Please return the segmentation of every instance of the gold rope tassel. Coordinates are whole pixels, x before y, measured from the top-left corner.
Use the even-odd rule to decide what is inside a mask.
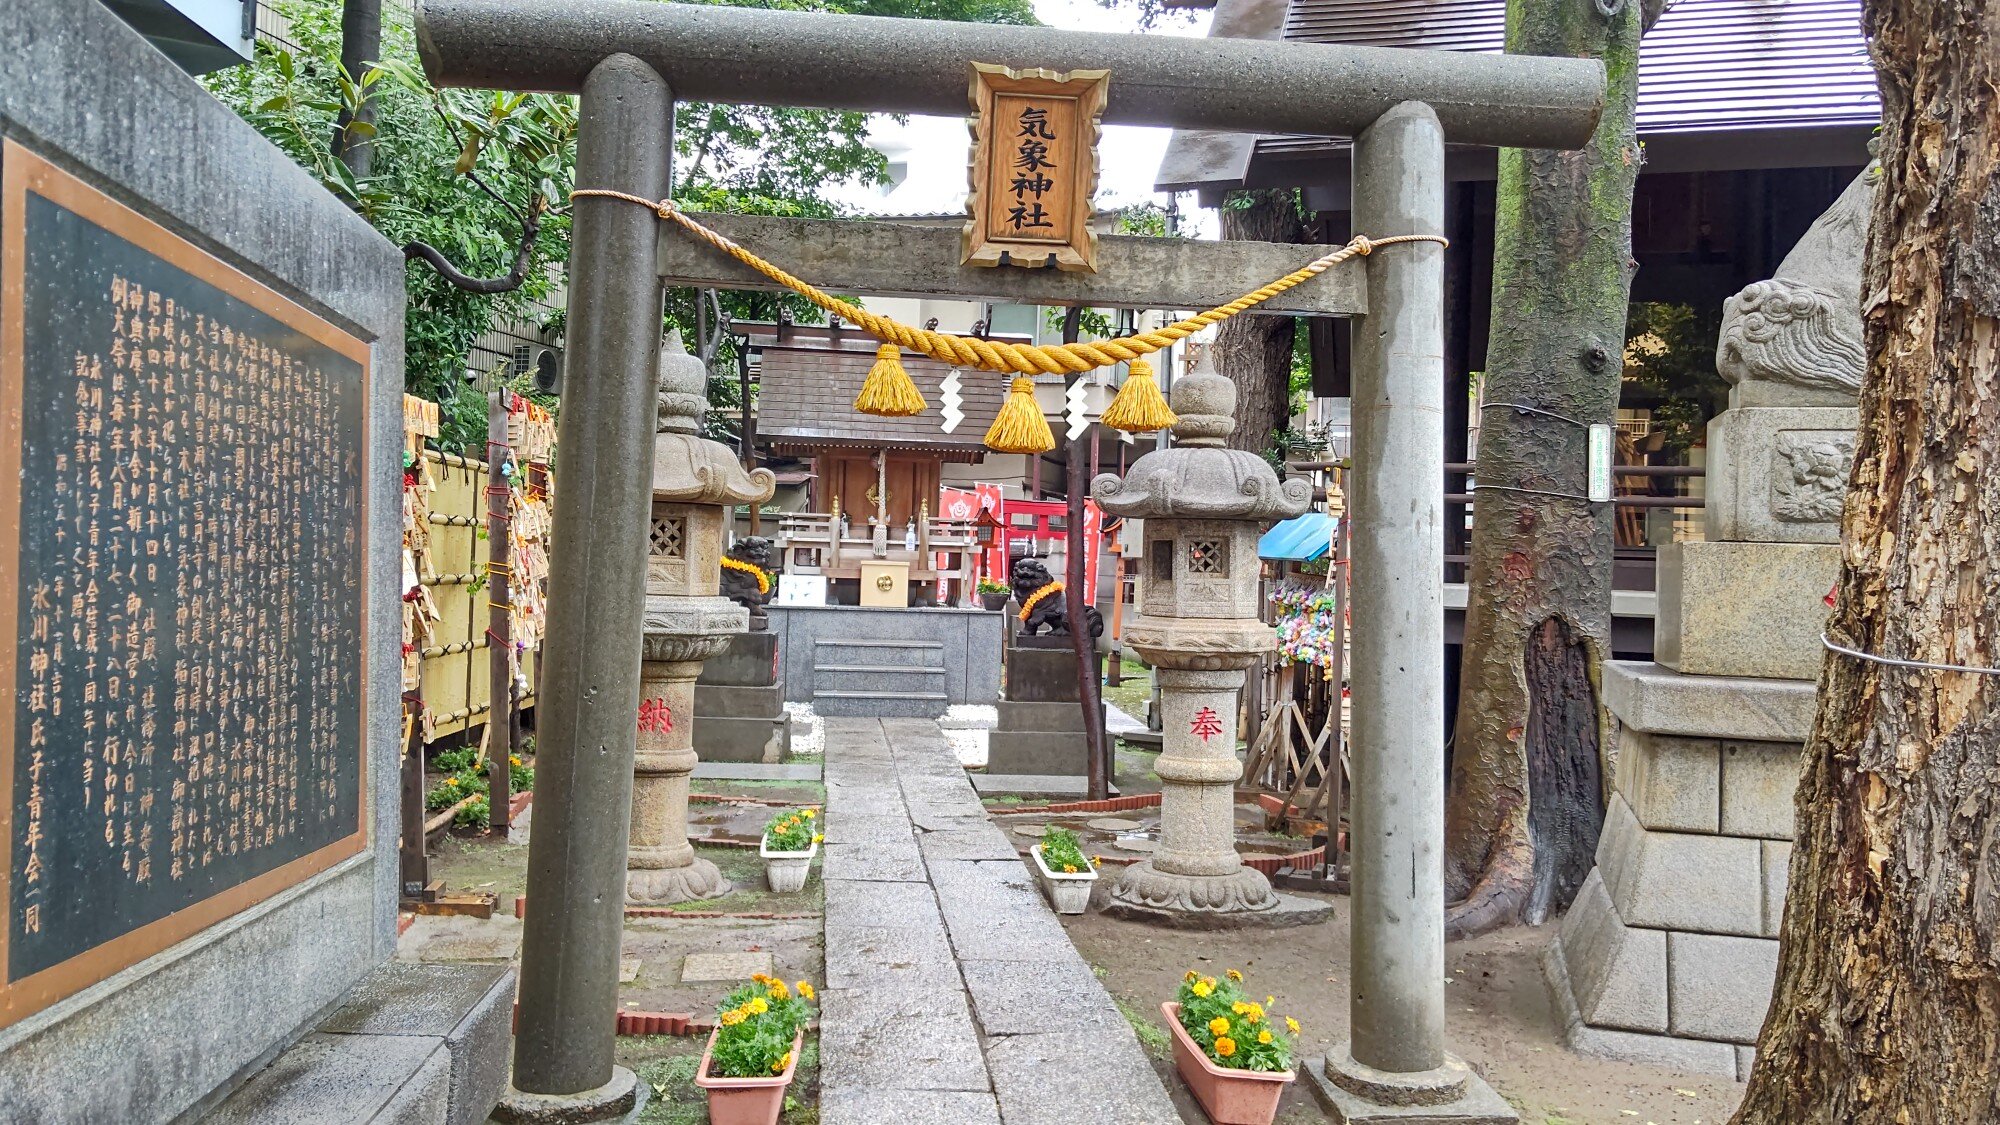
[[[1153,368],[1145,359],[1135,359],[1130,363],[1126,379],[1111,405],[1104,411],[1099,420],[1105,426],[1131,433],[1153,432],[1169,428],[1177,421],[1177,417],[1166,402],[1157,384]]]
[[[878,347],[876,361],[869,373],[854,404],[856,412],[885,417],[905,417],[923,413],[927,404],[900,360],[900,349],[897,345],[885,342]]]
[[[997,452],[1035,454],[1054,449],[1055,442],[1052,432],[1035,398],[1033,379],[1024,375],[1016,375],[1012,380],[1009,394],[984,438],[984,445]]]

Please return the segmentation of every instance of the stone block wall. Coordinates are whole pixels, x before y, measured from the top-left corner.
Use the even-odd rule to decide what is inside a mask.
[[[1562,923],[1545,964],[1567,1044],[1578,1051],[1740,1079],[1746,1075],[1773,985],[1793,826],[1793,797],[1802,741],[1739,737],[1747,725],[1764,734],[1773,715],[1785,713],[1794,684],[1727,677],[1678,678],[1679,700],[1706,713],[1700,720],[1684,707],[1660,709],[1661,694],[1634,682],[1662,674],[1657,666],[1612,664],[1606,678],[1645,695],[1652,714],[1679,720],[1658,725],[1714,727],[1717,734],[1703,738],[1621,726],[1614,784],[1594,869]],[[1732,712],[1746,717],[1734,725],[1723,720]],[[1617,712],[1619,693],[1606,690]]]

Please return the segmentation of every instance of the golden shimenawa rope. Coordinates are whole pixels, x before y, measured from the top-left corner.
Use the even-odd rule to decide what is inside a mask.
[[[1019,344],[959,336],[915,328],[839,300],[765,260],[689,216],[670,200],[654,200],[608,189],[581,189],[571,192],[571,198],[595,197],[620,200],[643,206],[830,313],[852,323],[881,340],[954,366],[1025,375],[1080,373],[1136,359],[1155,352],[1282,293],[1348,259],[1369,254],[1375,247],[1412,242],[1448,243],[1443,237],[1432,235],[1398,235],[1374,239],[1359,234],[1342,247],[1270,283],[1228,303],[1158,329],[1106,341],[1053,345]]]

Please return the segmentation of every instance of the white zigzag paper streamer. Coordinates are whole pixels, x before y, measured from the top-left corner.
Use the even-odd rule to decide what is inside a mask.
[[[960,370],[953,368],[941,383],[941,428],[944,433],[952,433],[966,417],[961,408],[963,400],[961,392],[961,375]]]
[[[1085,408],[1087,392],[1083,379],[1075,379],[1070,384],[1065,396],[1067,405],[1065,414],[1068,420],[1067,439],[1074,441],[1087,431],[1090,421]]]

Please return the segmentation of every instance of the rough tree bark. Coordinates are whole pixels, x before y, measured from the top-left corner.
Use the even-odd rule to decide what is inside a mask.
[[[1735,1120],[1743,1125],[1968,1123],[2000,1120],[2000,728],[2000,676],[1901,668],[1830,653],[1822,667],[1817,720],[1805,749],[1776,990],[1747,1093]],[[2000,666],[2000,350],[2000,0],[1866,0],[1864,11],[1883,102],[1881,166],[1863,288],[1869,366],[1860,397],[1860,427],[1843,524],[1843,566],[1828,636],[1856,650],[1910,660],[1987,668]]]
[[[1218,326],[1214,344],[1218,370],[1228,373],[1237,383],[1236,427],[1228,441],[1229,446],[1261,454],[1268,448],[1273,430],[1285,428],[1289,420],[1290,380],[1296,328],[1295,318],[1278,316],[1238,316]],[[1301,244],[1309,240],[1294,190],[1260,190],[1236,193],[1221,210],[1220,231],[1222,239]]]
[[[1590,869],[1603,817],[1601,753],[1609,722],[1597,698],[1597,668],[1609,642],[1613,533],[1611,505],[1587,504],[1587,425],[1613,422],[1618,399],[1632,262],[1630,243],[1632,190],[1643,158],[1633,129],[1640,38],[1660,9],[1636,0],[1518,0],[1508,6],[1508,52],[1603,58],[1609,83],[1604,115],[1588,146],[1575,152],[1502,149],[1497,185],[1493,307],[1476,463],[1477,519],[1472,540],[1462,679],[1447,814],[1446,864],[1449,935],[1457,937],[1517,921],[1535,924],[1567,906]]]

